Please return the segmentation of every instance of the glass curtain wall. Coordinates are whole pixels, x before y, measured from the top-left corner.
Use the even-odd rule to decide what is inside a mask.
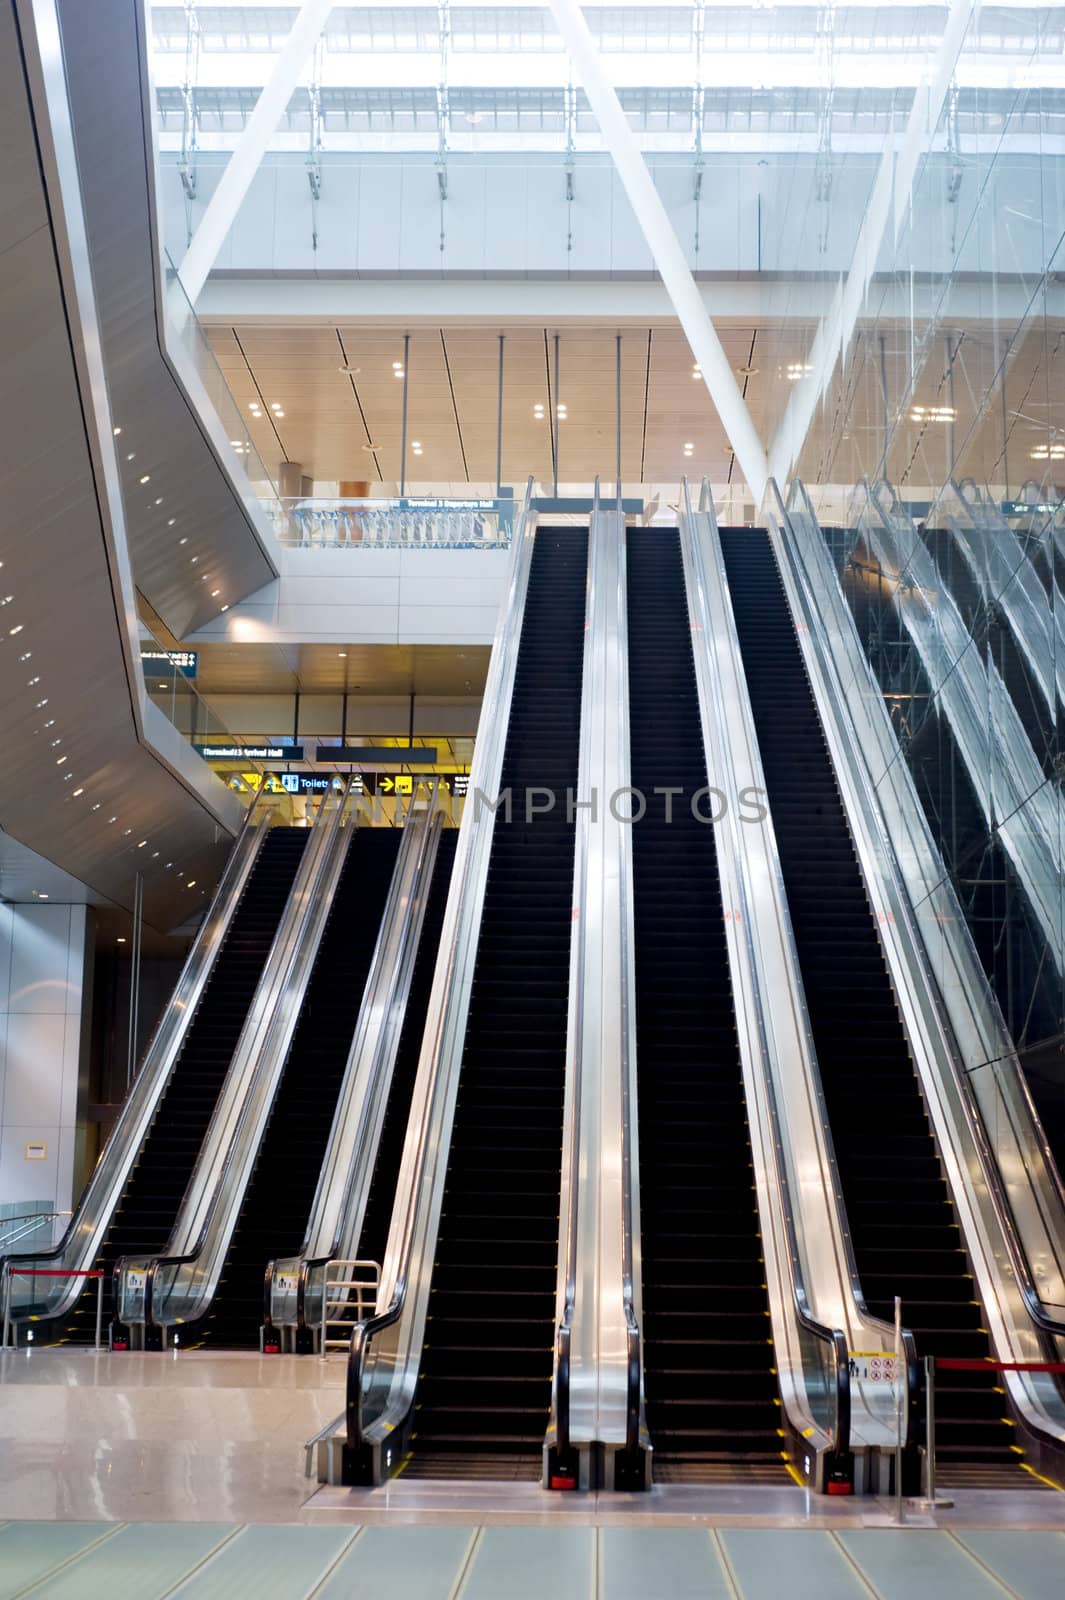
[[[849,349],[821,400],[797,464],[829,538],[848,600],[991,983],[1015,1040],[1060,1166],[1065,1164],[1065,906],[1062,865],[1063,690],[1065,686],[1065,278],[1065,95],[1047,64],[1061,55],[1061,7],[1014,13],[1014,27],[1028,27],[1029,57],[1007,85],[963,93],[952,83],[936,126],[928,130],[912,193],[889,225]],[[1010,19],[987,7],[972,23],[961,61],[987,31],[1006,28]]]

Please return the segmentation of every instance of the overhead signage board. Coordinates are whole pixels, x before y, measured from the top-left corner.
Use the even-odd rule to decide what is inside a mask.
[[[1002,515],[1006,517],[1019,517],[1027,515],[1049,515],[1061,510],[1061,505],[1057,503],[1034,503],[1022,501],[1004,501],[999,504]]]
[[[198,652],[191,650],[181,650],[167,651],[157,648],[146,648],[142,646],[141,653],[142,662],[161,663],[178,668],[187,678],[196,678],[198,669]]]
[[[196,744],[192,747],[206,760],[223,762],[242,761],[279,761],[290,762],[303,760],[303,745],[285,743],[253,745],[245,744]]]
[[[431,774],[386,773],[353,774],[351,780],[352,792],[356,795],[376,795],[386,798],[412,796],[419,785],[432,779],[440,792],[453,794],[457,798],[464,798],[468,791],[469,775],[459,773]],[[330,773],[281,772],[269,775],[282,790],[295,795],[318,795],[327,792],[332,784],[339,782],[337,775]]]

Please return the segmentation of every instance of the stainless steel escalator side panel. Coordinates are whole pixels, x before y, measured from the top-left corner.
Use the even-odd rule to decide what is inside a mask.
[[[206,1313],[215,1290],[279,1083],[353,828],[342,828],[349,788],[331,792],[320,809],[203,1142],[164,1255],[153,1259],[126,1257],[120,1265],[117,1311],[121,1322],[134,1326],[146,1323],[165,1328],[195,1321]]]
[[[375,1317],[353,1330],[342,1436],[323,1440],[318,1455],[319,1472],[338,1481],[335,1448],[345,1440],[350,1450],[370,1449],[376,1478],[387,1476],[394,1464],[392,1436],[408,1418],[417,1384],[473,976],[479,937],[499,792],[535,534],[530,481],[512,541],[507,585],[497,624],[434,973]]]
[[[348,1057],[329,1142],[300,1254],[271,1263],[269,1292],[270,1320],[276,1327],[318,1323],[325,1262],[333,1258],[356,1259],[408,1001],[409,992],[442,831],[442,814],[437,807],[434,801],[414,813],[406,823]]]
[[[867,1311],[860,1298],[772,822],[764,813],[765,781],[712,503],[706,494],[704,511],[692,514],[685,487],[681,542],[708,781],[723,792],[723,816],[716,826],[719,872],[766,1269],[766,1278],[782,1400],[795,1434],[808,1438],[813,1459],[850,1448],[893,1448],[896,1436],[892,1397],[886,1388],[849,1383],[848,1350],[892,1351],[894,1330]],[[747,820],[761,806],[764,820]]]
[[[89,1270],[98,1256],[111,1221],[180,1058],[189,1031],[266,836],[276,814],[260,793],[249,807],[210,906],[195,937],[172,996],[152,1038],[141,1067],[62,1240],[50,1251],[12,1253],[5,1258],[13,1263],[32,1261],[63,1272]],[[82,1279],[56,1279],[45,1317],[65,1316],[83,1292]],[[19,1301],[27,1292],[22,1286],[38,1281],[14,1278],[12,1284],[11,1322],[21,1321]],[[39,1291],[34,1290],[35,1316],[41,1318]]]
[[[1014,1049],[938,851],[808,497],[796,483],[786,513],[778,500],[770,523],[788,598],[871,902],[877,907],[881,942],[980,1292],[995,1352],[1004,1361],[1037,1361],[1065,1356],[1065,1195]],[[1048,1374],[1007,1373],[1003,1378],[1013,1403],[1034,1431],[1065,1442],[1065,1405]]]
[[[557,1305],[557,1328],[551,1424],[545,1442],[545,1475],[552,1449],[601,1445],[609,1451],[649,1449],[642,1404],[639,1218],[632,853],[625,523],[619,506],[602,505],[596,482],[590,526],[574,863],[574,935],[571,942]]]

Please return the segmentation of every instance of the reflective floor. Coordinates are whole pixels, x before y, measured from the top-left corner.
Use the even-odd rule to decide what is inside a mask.
[[[942,1530],[777,1530],[632,1527],[344,1527],[65,1523],[58,1526],[23,1522],[0,1526],[0,1600],[29,1596],[60,1600],[161,1600],[172,1595],[210,1600],[254,1595],[257,1600],[345,1600],[386,1595],[392,1600],[565,1600],[776,1600],[908,1600],[931,1596],[962,1600],[1054,1600],[1060,1596],[1065,1537],[1059,1533],[973,1532],[958,1535]]]
[[[255,1600],[381,1595],[393,1600],[541,1600],[651,1600],[695,1597],[920,1600],[1012,1595],[1038,1600],[1065,1592],[1065,1494],[957,1492],[954,1507],[931,1514],[908,1505],[899,1529],[893,1502],[815,1497],[798,1488],[663,1486],[644,1496],[550,1495],[531,1484],[394,1482],[375,1491],[321,1488],[303,1477],[303,1442],[341,1409],[343,1364],[250,1355],[105,1355],[63,1350],[0,1355],[0,1600],[23,1596],[151,1600],[165,1596],[255,1595]]]

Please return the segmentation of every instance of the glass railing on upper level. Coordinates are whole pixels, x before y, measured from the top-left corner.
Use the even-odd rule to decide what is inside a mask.
[[[308,497],[276,500],[267,505],[279,543],[296,548],[377,546],[409,548],[491,549],[509,547],[516,503],[511,499],[457,499],[404,497],[334,498]]]
[[[239,406],[181,281],[178,270],[168,252],[163,251],[164,301],[168,330],[176,345],[191,363],[213,410],[224,427],[231,446],[241,462],[253,496],[263,503],[264,510],[273,517],[277,501],[276,483],[255,445]]]

